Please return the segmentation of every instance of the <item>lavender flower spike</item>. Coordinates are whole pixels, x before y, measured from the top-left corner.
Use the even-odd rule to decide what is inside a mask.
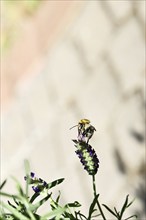
[[[99,159],[98,159],[95,151],[92,147],[92,146],[87,143],[86,143],[83,141],[81,141],[73,140],[74,144],[75,142],[75,147],[78,149],[75,151],[78,156],[80,160],[80,161],[84,167],[84,168],[88,173],[90,175],[95,175],[97,173],[99,166]]]

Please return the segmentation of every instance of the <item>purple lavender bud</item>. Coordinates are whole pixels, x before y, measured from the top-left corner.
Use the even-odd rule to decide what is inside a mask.
[[[47,186],[47,182],[45,180],[43,183],[43,186]]]
[[[40,188],[37,186],[32,186],[32,190],[33,188],[34,192],[39,193],[40,192]]]
[[[35,173],[31,172],[30,174],[31,178],[34,178],[35,177]]]
[[[43,183],[43,180],[40,178],[38,179],[40,183]]]

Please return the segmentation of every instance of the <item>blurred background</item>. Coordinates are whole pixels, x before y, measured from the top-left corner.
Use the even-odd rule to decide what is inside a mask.
[[[83,169],[75,153],[75,148],[72,141],[77,135],[77,129],[68,130],[82,118],[88,118],[97,130],[90,143],[95,149],[100,161],[100,166],[96,177],[97,191],[100,195],[101,203],[120,207],[126,195],[130,194],[131,199],[135,198],[134,204],[129,211],[130,214],[137,213],[140,220],[145,218],[146,187],[145,176],[145,136],[144,132],[145,124],[144,114],[145,110],[144,89],[145,57],[145,0],[117,0],[78,1],[66,0],[1,0],[1,52],[1,113],[2,117],[1,134],[1,180],[11,175],[16,176],[22,183],[24,174],[24,159],[29,159],[32,171],[47,181],[51,181],[57,178],[65,177],[65,182],[56,189],[56,195],[58,195],[58,190],[62,190],[62,203],[71,202],[77,200],[83,204],[82,211],[86,214],[92,198],[91,178]],[[8,190],[13,191],[12,183],[8,181]]]

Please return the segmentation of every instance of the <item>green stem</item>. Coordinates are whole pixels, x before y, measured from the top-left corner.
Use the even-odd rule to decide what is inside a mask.
[[[101,215],[103,219],[104,220],[106,220],[106,217],[105,217],[99,202],[97,197],[97,201],[96,199],[97,203],[97,205]],[[93,187],[94,197],[97,195],[96,190],[95,177],[95,175],[92,175]]]
[[[93,187],[94,197],[97,195],[96,190],[95,179],[95,175],[92,175],[93,181],[92,179],[93,183]]]

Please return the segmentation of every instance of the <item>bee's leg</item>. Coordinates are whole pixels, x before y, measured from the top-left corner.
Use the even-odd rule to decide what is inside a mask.
[[[88,136],[87,143],[88,145],[89,141],[92,137],[94,133],[93,131],[92,134],[91,132]]]
[[[91,139],[92,136],[90,136],[89,138],[88,136],[87,143],[88,144],[90,139]]]
[[[78,128],[78,139],[81,141],[85,142],[85,130],[86,130],[84,125],[80,124],[80,126]]]
[[[78,140],[82,141],[82,127],[80,125],[78,128]]]

